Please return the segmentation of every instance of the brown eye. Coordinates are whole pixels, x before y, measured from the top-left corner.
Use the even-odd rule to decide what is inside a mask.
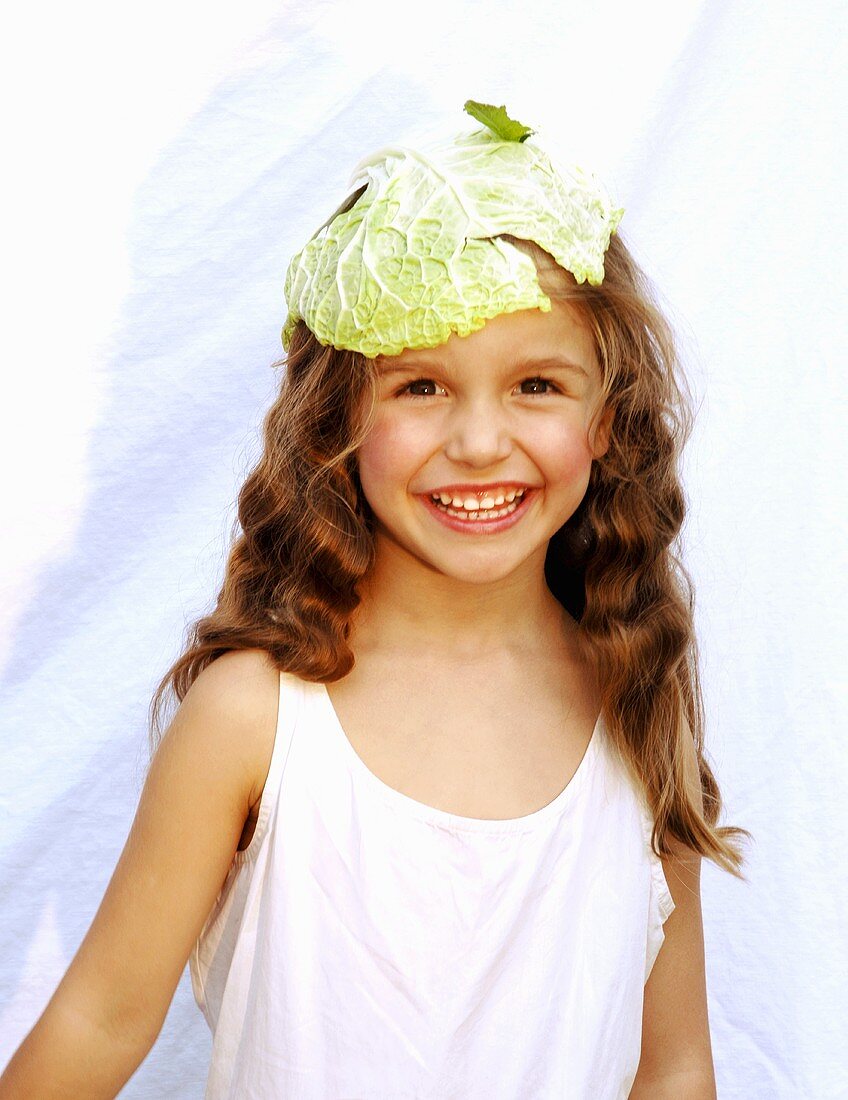
[[[398,390],[398,396],[406,395],[413,398],[423,398],[435,395],[429,393],[423,394],[410,392],[412,387],[423,386],[436,386],[432,379],[421,378],[406,384]]]
[[[551,380],[541,377],[528,378],[520,384],[523,386],[529,383],[533,385],[537,385],[552,387],[554,391],[559,392],[557,387]],[[542,391],[537,394],[525,394],[531,396],[539,395],[544,396],[548,391]]]

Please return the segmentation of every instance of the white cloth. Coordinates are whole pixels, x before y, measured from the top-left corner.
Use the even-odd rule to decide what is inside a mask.
[[[663,923],[674,907],[659,858],[650,850],[651,819],[645,801],[612,753],[601,717],[575,776],[550,804],[518,819],[489,820],[461,817],[421,803],[388,786],[367,768],[344,733],[325,687],[281,672],[277,732],[254,836],[246,851],[238,853],[189,960],[193,991],[214,1035],[206,1100],[434,1098],[616,1100],[627,1098],[639,1063],[644,985],[664,939]]]

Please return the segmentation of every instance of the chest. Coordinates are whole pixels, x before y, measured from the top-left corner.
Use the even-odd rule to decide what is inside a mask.
[[[574,669],[544,666],[506,674],[482,670],[422,670],[403,677],[391,677],[359,667],[347,677],[326,686],[330,704],[341,731],[366,767],[384,784],[419,802],[456,815],[486,819],[520,818],[543,808],[560,794],[577,770],[592,737],[600,705],[594,684]]]

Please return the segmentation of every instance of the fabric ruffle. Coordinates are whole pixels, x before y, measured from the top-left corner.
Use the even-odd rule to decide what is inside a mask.
[[[651,883],[648,922],[645,979],[646,983],[665,938],[663,926],[675,907],[675,903],[669,889],[662,861],[651,848],[651,837],[654,821],[648,809],[643,806],[643,831],[646,854],[649,862]]]

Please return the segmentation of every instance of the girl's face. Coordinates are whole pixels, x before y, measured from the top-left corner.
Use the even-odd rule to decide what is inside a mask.
[[[378,357],[379,394],[375,423],[358,453],[360,482],[377,522],[377,553],[383,540],[391,540],[397,550],[446,575],[478,584],[502,579],[523,565],[542,567],[549,538],[572,516],[586,492],[592,461],[607,451],[611,408],[591,423],[601,403],[602,378],[591,335],[571,306],[554,300],[550,314],[534,309],[498,315],[468,337],[451,336],[446,343],[434,349],[406,349],[397,357]],[[441,490],[465,499],[486,488],[494,498],[518,486],[525,486],[525,500],[500,527],[468,519],[447,520],[429,497]]]

